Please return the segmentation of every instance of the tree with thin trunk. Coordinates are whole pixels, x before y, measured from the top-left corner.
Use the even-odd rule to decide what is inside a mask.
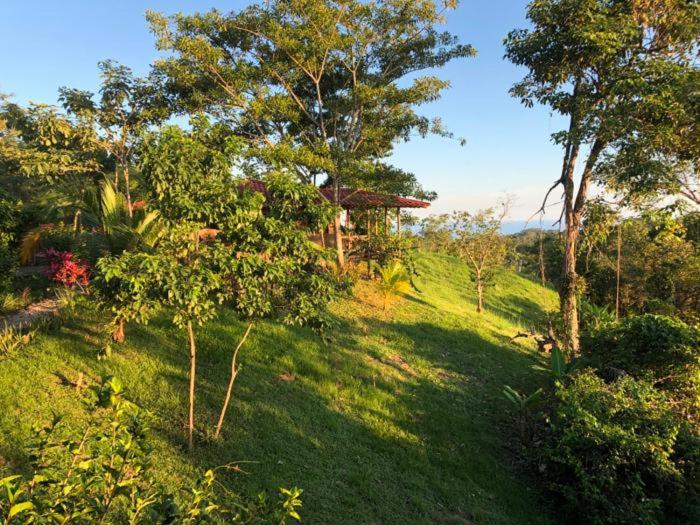
[[[316,187],[300,184],[288,175],[273,173],[266,175],[266,194],[247,190],[245,181],[231,177],[232,168],[239,157],[240,141],[222,124],[212,125],[204,118],[196,118],[189,132],[172,125],[144,137],[141,166],[145,185],[153,206],[170,226],[167,236],[153,250],[103,259],[98,262],[99,278],[112,300],[113,312],[117,318],[145,322],[163,305],[173,312],[173,324],[187,331],[190,361],[188,443],[193,445],[196,362],[196,329],[217,314],[216,306],[229,309],[249,325],[232,353],[231,373],[215,433],[219,437],[231,398],[234,383],[240,371],[239,354],[255,322],[265,319],[291,325],[308,325],[321,330],[327,323],[327,307],[340,290],[342,282],[330,268],[328,254],[309,242],[308,235],[330,220],[335,210],[324,199],[318,199]]]
[[[116,318],[144,323],[166,306],[172,313],[172,324],[186,332],[188,344],[189,367],[188,408],[188,448],[191,452],[194,448],[196,363],[197,351],[195,328],[216,316],[215,306],[219,301],[222,285],[222,279],[214,262],[222,257],[222,247],[218,244],[204,244],[199,242],[197,232],[199,228],[196,224],[171,226],[167,236],[155,250],[150,252],[125,252],[119,256],[104,257],[98,261],[99,278],[112,289],[118,299],[114,304],[114,314]]]
[[[529,3],[527,15],[533,28],[512,31],[505,40],[506,58],[529,69],[525,78],[511,89],[511,94],[530,107],[536,102],[547,105],[568,119],[568,128],[553,135],[553,140],[564,148],[561,173],[547,192],[541,210],[545,208],[549,196],[557,187],[562,186],[565,247],[562,281],[559,288],[561,311],[564,323],[564,345],[572,355],[579,354],[579,330],[577,300],[582,285],[576,270],[577,248],[582,221],[591,186],[602,177],[602,167],[640,144],[647,149],[647,155],[679,150],[679,142],[692,135],[697,119],[692,117],[698,106],[687,103],[689,98],[697,97],[697,90],[692,87],[697,74],[694,64],[700,32],[700,13],[696,2],[688,0],[631,1],[627,0],[539,0]],[[663,155],[654,155],[655,159],[663,163]]]
[[[95,130],[96,143],[103,151],[105,156],[112,160],[114,167],[113,181],[116,189],[123,191],[126,198],[129,214],[133,214],[131,171],[135,163],[138,138],[150,126],[164,120],[168,113],[167,104],[156,79],[135,77],[131,69],[110,60],[99,62],[101,81],[99,100],[95,101],[93,92],[64,87],[59,89],[59,98],[65,110],[82,124]]]
[[[157,39],[157,47],[172,54],[156,62],[156,67],[182,111],[205,110],[235,125],[236,132],[250,141],[249,157],[269,168],[289,168],[304,182],[312,182],[318,174],[325,176],[336,206],[340,205],[340,188],[362,173],[380,177],[388,173],[395,179],[395,173],[383,168],[380,161],[390,155],[397,141],[410,139],[414,133],[448,135],[438,118],[431,120],[417,113],[417,106],[437,100],[449,82],[422,73],[442,66],[454,59],[474,55],[472,47],[459,44],[455,36],[437,28],[445,22],[445,14],[457,5],[453,0],[437,5],[432,0],[417,2],[409,0],[367,2],[360,0],[272,0],[226,14],[217,11],[168,17],[149,11],[148,19]],[[335,244],[340,265],[344,263],[339,214],[334,219]]]
[[[508,212],[508,202],[503,202],[499,209],[490,208],[476,213],[463,212],[453,212],[449,224],[449,231],[451,235],[451,250],[470,265],[477,295],[477,312],[483,312],[485,289],[494,276],[497,269],[501,268],[505,261],[507,250],[507,241],[500,231],[504,219]]]

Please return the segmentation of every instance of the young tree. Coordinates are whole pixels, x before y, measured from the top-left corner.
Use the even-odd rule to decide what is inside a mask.
[[[120,175],[123,180],[123,188],[130,216],[133,212],[131,191],[130,172],[134,159],[138,137],[151,125],[162,121],[167,115],[167,103],[155,78],[139,78],[134,76],[130,68],[109,60],[98,63],[102,82],[99,100],[95,102],[93,93],[73,88],[61,87],[59,99],[68,113],[76,117],[81,124],[94,130],[99,145],[114,162],[114,187],[120,190]]]
[[[197,235],[199,226],[183,224],[171,229],[167,239],[163,239],[156,251],[150,253],[142,252],[125,252],[118,257],[110,256],[97,261],[103,284],[103,290],[108,290],[111,298],[113,313],[118,320],[130,320],[145,323],[163,307],[171,308],[173,325],[186,330],[189,348],[189,380],[188,447],[191,452],[194,447],[194,413],[196,370],[196,352],[195,325],[201,325],[216,315],[215,305],[222,301],[222,279],[215,261],[221,257],[221,246],[217,244],[200,244]]]
[[[272,319],[285,324],[310,325],[319,329],[328,323],[326,308],[338,292],[340,283],[327,268],[327,254],[308,241],[308,233],[330,220],[335,210],[309,185],[302,185],[282,174],[268,174],[266,195],[247,191],[244,181],[231,177],[232,165],[240,155],[240,141],[221,124],[212,126],[204,118],[196,118],[189,133],[173,125],[145,138],[141,168],[153,205],[171,226],[171,234],[149,253],[128,254],[100,261],[99,267],[103,275],[105,295],[118,319],[145,321],[161,306],[173,307],[175,325],[187,329],[190,351],[190,416],[189,441],[191,447],[194,424],[194,389],[196,369],[196,347],[194,328],[215,315],[215,304],[230,308],[249,325],[232,353],[231,374],[215,435],[220,434],[236,377],[239,373],[238,354],[254,323],[260,319]]]
[[[273,0],[225,15],[215,11],[188,16],[179,14],[169,18],[153,12],[147,14],[159,48],[174,55],[158,61],[155,66],[168,79],[166,84],[184,110],[204,109],[235,125],[236,131],[250,142],[249,154],[255,162],[272,168],[291,167],[303,182],[314,182],[317,175],[325,176],[334,193],[334,205],[339,205],[339,187],[361,174],[372,173],[379,177],[388,172],[376,163],[390,154],[397,140],[408,140],[414,132],[424,135],[430,132],[447,135],[438,118],[432,121],[416,112],[418,106],[436,100],[449,83],[432,75],[416,76],[421,72],[442,66],[455,58],[473,55],[472,47],[458,44],[456,37],[437,28],[444,20],[444,13],[455,7],[456,1],[450,0],[439,9],[432,0],[417,2],[409,0],[366,2],[358,0]],[[339,264],[344,264],[339,215],[334,220]]]
[[[689,113],[694,107],[684,102],[686,95],[678,86],[692,87],[691,77],[697,75],[693,64],[700,32],[700,11],[696,2],[689,0],[634,1],[624,0],[538,0],[530,3],[527,14],[533,29],[512,31],[505,40],[506,57],[516,64],[526,66],[530,72],[510,92],[529,106],[536,102],[545,104],[568,118],[568,128],[553,135],[554,141],[563,146],[564,156],[561,174],[545,195],[543,209],[552,190],[561,185],[564,195],[565,254],[560,298],[565,330],[563,343],[573,355],[579,352],[577,300],[580,284],[576,269],[577,246],[581,222],[590,188],[604,159],[612,158],[632,145],[642,143],[653,151],[662,152],[665,146],[674,148],[682,138],[691,134],[695,121]],[[583,167],[576,176],[579,157],[584,157]]]
[[[491,208],[472,214],[468,212],[453,212],[449,226],[452,238],[452,249],[455,254],[468,262],[474,271],[473,278],[475,283],[477,295],[477,312],[481,312],[483,308],[483,298],[486,285],[493,277],[495,271],[503,265],[507,251],[507,240],[500,232],[502,223],[508,211],[508,203],[503,203],[499,211]]]

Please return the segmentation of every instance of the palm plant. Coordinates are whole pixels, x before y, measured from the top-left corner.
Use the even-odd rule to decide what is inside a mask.
[[[54,189],[46,193],[38,204],[43,210],[42,216],[55,219],[62,223],[66,217],[71,216],[72,229],[76,244],[82,247],[93,261],[106,254],[117,255],[123,252],[155,245],[163,231],[158,212],[132,206],[131,214],[123,193],[116,190],[112,182],[105,179],[98,187],[88,187],[79,192],[72,184],[65,184],[59,189]],[[27,264],[40,248],[48,230],[41,226],[26,233],[22,240],[20,257],[23,264]]]
[[[389,263],[385,266],[381,266],[375,263],[374,267],[379,276],[379,287],[383,297],[383,307],[386,311],[390,299],[401,293],[407,292],[410,288],[410,276],[404,266],[399,261],[395,260]]]

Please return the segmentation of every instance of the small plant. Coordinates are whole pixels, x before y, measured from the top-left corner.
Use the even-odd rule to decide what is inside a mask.
[[[557,380],[560,380],[569,375],[576,370],[582,367],[585,361],[581,358],[574,358],[568,361],[567,362],[565,354],[556,346],[551,349],[549,368],[535,365],[531,368],[549,373]]]
[[[615,322],[615,313],[607,305],[599,306],[583,299],[580,306],[581,322],[581,327],[583,331],[588,332],[596,331]]]
[[[9,356],[23,347],[29,344],[34,335],[35,331],[30,331],[25,333],[19,328],[7,326],[2,330],[0,332],[0,357]]]
[[[523,394],[508,385],[504,385],[503,392],[504,397],[517,409],[517,424],[518,432],[521,442],[525,444],[530,442],[534,433],[534,423],[532,415],[533,409],[541,402],[543,393],[542,387],[538,389],[530,395]]]
[[[49,262],[49,267],[46,272],[47,277],[65,287],[82,291],[86,291],[89,281],[90,269],[87,263],[81,260],[75,259],[74,254],[68,251],[60,251],[50,248],[40,254]]]
[[[174,523],[192,524],[207,523],[286,523],[290,520],[301,520],[297,510],[301,506],[300,489],[281,489],[278,501],[270,501],[264,493],[250,499],[228,491],[221,493],[214,469],[206,471],[201,480],[190,487],[183,487],[177,497],[167,491],[153,479],[148,427],[149,415],[125,397],[126,390],[118,378],[110,377],[92,389],[91,418],[88,427],[78,434],[62,423],[62,417],[54,417],[51,423],[35,430],[35,438],[29,450],[34,472],[27,478],[15,474],[0,478],[0,523],[61,523],[88,524],[127,523],[131,524]]]
[[[410,290],[410,277],[404,266],[398,261],[392,261],[386,266],[381,266],[375,263],[374,267],[379,277],[379,287],[383,297],[383,307],[385,311],[391,298],[397,296]]]

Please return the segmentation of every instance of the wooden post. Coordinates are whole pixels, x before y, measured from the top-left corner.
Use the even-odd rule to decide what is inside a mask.
[[[378,210],[376,208],[374,211],[373,209],[374,221],[374,227],[375,235],[377,235],[379,234],[379,230],[378,225],[379,224],[377,214]]]
[[[389,221],[388,220],[388,207],[385,206],[384,209],[384,228],[386,233],[389,233],[388,228]]]
[[[367,238],[369,239],[371,236],[371,219],[370,210],[368,207],[367,212]]]
[[[400,208],[397,207],[396,211],[397,231],[397,236],[400,237],[401,237],[401,223]]]

